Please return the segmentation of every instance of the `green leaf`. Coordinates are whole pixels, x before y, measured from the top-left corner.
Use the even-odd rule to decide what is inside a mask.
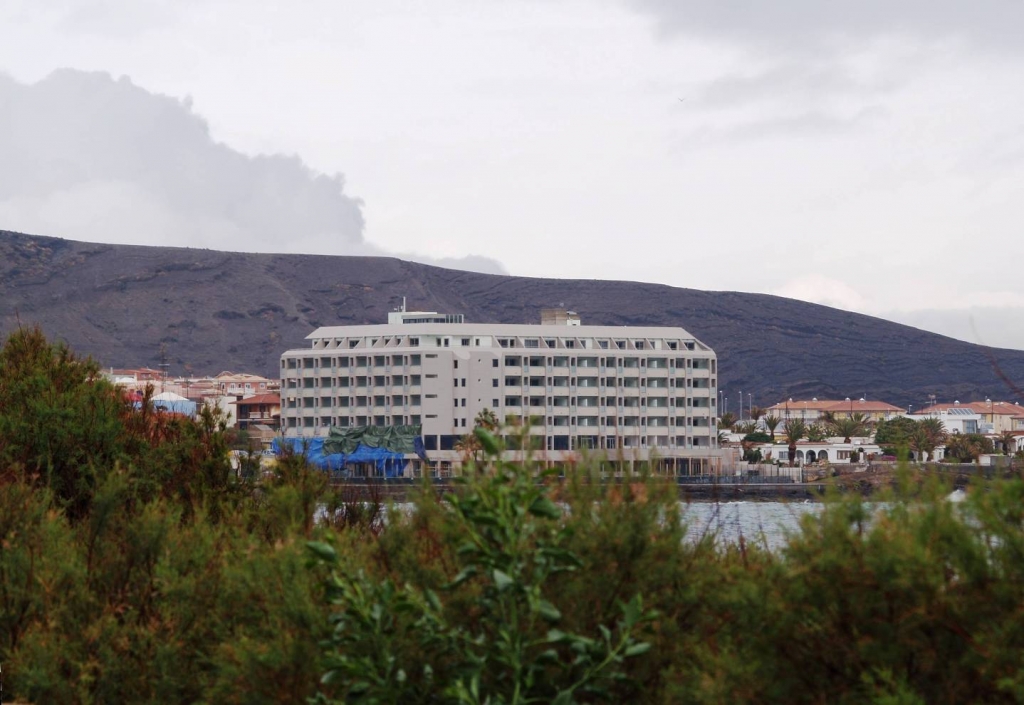
[[[332,564],[337,561],[337,554],[334,548],[327,543],[315,541],[309,541],[306,545],[309,550],[320,559]]]
[[[574,702],[573,698],[573,694],[571,690],[561,690],[552,701],[552,705],[570,705]]]
[[[631,645],[625,649],[624,654],[627,658],[641,655],[647,653],[651,648],[651,644],[648,642],[638,642]]]
[[[490,456],[497,456],[501,451],[500,445],[495,437],[485,429],[481,427],[476,427],[473,432],[486,454]]]
[[[642,615],[642,604],[640,596],[637,595],[622,607],[626,627],[630,627],[634,626],[639,622]]]
[[[503,591],[512,585],[515,581],[509,575],[498,569],[493,569],[493,578],[496,586],[499,591]]]
[[[456,576],[446,587],[450,589],[454,588],[460,585],[476,575],[478,570],[473,566],[468,566],[459,572]]]
[[[561,619],[561,613],[553,604],[546,600],[541,599],[537,604],[537,612],[542,618],[550,622],[555,622]]]
[[[441,603],[436,593],[428,588],[424,592],[424,596],[428,605],[435,611],[441,611],[442,607]]]
[[[538,654],[536,661],[538,663],[548,665],[554,664],[558,662],[558,653],[553,649],[548,649]]]
[[[547,636],[547,641],[550,643],[564,643],[571,640],[570,636],[561,630],[553,629],[548,631]]]
[[[561,517],[561,513],[558,507],[548,497],[540,496],[535,499],[529,508],[529,512],[535,516],[552,519],[557,519]]]

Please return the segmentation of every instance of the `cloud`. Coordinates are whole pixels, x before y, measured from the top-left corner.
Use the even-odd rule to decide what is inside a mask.
[[[1020,296],[1011,298],[1011,305],[993,306],[976,306],[952,310],[944,309],[928,309],[909,311],[897,311],[884,314],[885,318],[973,343],[1016,349],[1024,349],[1024,305],[1019,305]]]
[[[764,68],[757,67],[743,71],[731,71],[714,79],[701,88],[692,99],[702,107],[722,109],[754,102],[771,105],[822,97],[854,95],[869,99],[891,92],[901,84],[898,73],[890,70],[884,73],[872,71],[845,63],[830,61],[783,61]]]
[[[851,311],[865,312],[869,308],[869,304],[859,292],[844,282],[834,278],[818,274],[812,274],[793,279],[770,292],[775,295],[833,307]]]
[[[241,251],[355,255],[389,255],[366,240],[362,201],[346,193],[343,175],[316,173],[297,156],[273,155],[248,156],[212,139],[207,123],[191,109],[191,101],[153,94],[133,84],[129,79],[64,69],[28,86],[0,74],[0,113],[6,117],[5,128],[0,131],[0,228],[100,242],[187,246]],[[416,260],[452,267],[494,272],[504,271],[499,263],[482,256],[441,260],[413,255]]]
[[[702,35],[766,45],[783,46],[788,50],[823,48],[841,37],[857,41],[872,37],[892,36],[922,39],[961,39],[989,49],[996,48],[1017,52],[1024,46],[1019,39],[1019,30],[1024,24],[1024,3],[1004,0],[978,0],[968,3],[961,0],[850,0],[840,3],[817,0],[783,0],[779,3],[760,0],[731,0],[727,2],[708,2],[701,0],[630,0],[631,6],[656,18],[663,32]]]

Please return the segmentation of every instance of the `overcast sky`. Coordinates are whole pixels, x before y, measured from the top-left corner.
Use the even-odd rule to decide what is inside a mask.
[[[632,279],[689,287],[777,293],[900,320],[977,342],[1024,348],[1024,3],[1009,0],[703,1],[693,0],[437,0],[430,2],[304,0],[2,0],[0,9],[0,162],[0,228],[90,240],[251,250],[344,254],[392,253],[447,265],[536,276]]]

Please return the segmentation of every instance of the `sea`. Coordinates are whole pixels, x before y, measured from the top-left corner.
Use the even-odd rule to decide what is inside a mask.
[[[714,534],[717,541],[725,543],[739,543],[741,536],[746,544],[756,543],[771,550],[777,550],[785,544],[788,535],[797,531],[801,517],[808,513],[815,514],[823,510],[824,504],[808,501],[746,501],[724,502],[698,502],[684,503],[683,520],[687,527],[688,540],[695,540],[710,533]]]

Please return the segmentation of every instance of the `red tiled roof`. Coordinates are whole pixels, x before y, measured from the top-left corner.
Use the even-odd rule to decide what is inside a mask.
[[[905,409],[877,400],[819,400],[814,399],[810,400],[796,400],[778,403],[769,409],[783,411],[787,409],[791,411],[806,409],[839,412],[850,411],[852,406],[853,412],[890,412],[897,413],[904,412]]]
[[[854,412],[889,412],[898,413],[905,412],[906,410],[888,403],[876,400],[853,400],[838,402],[824,410],[826,411],[839,412],[848,412],[852,410]]]
[[[834,400],[821,400],[813,399],[811,400],[792,400],[778,403],[768,408],[771,410],[785,410],[788,406],[789,410],[808,409],[823,410],[834,404],[849,402],[841,402]]]
[[[956,403],[941,403],[925,408],[919,413],[934,413],[951,409],[960,408],[969,409],[979,414],[1010,415],[1024,415],[1024,406],[1015,403],[1005,402],[974,401],[976,402]]]
[[[276,394],[262,394],[230,402],[231,404],[242,405],[280,405],[280,395]]]

